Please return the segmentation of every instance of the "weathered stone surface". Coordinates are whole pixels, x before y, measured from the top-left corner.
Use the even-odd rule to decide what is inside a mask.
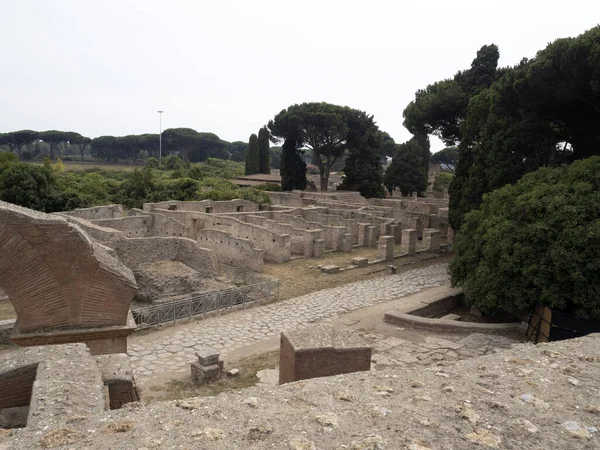
[[[407,448],[416,450],[450,448],[472,450],[490,448],[572,449],[598,447],[598,404],[595,400],[600,367],[600,336],[592,335],[584,338],[541,345],[520,345],[501,353],[455,362],[433,370],[427,367],[397,368],[320,378],[274,387],[255,387],[211,397],[163,402],[104,412],[99,375],[89,378],[85,373],[92,373],[93,359],[72,351],[41,358],[48,361],[56,359],[55,369],[67,366],[71,375],[67,381],[60,370],[40,379],[44,393],[40,420],[33,426],[0,434],[0,448],[36,448],[52,439],[75,448],[201,448],[212,449],[247,448],[254,450],[269,448],[324,449],[334,448],[377,449]],[[132,423],[126,432],[104,432],[110,424]],[[539,402],[523,402],[521,396],[530,392]],[[0,367],[16,367],[7,358],[2,354]],[[257,408],[243,404],[244,399],[257,398]],[[98,393],[98,405],[90,404],[90,393]],[[457,412],[457,405],[470,412],[465,414]],[[570,377],[580,381],[579,386],[569,382]],[[89,383],[98,387],[90,390]]]
[[[359,267],[367,267],[368,265],[368,258],[360,257],[359,257],[352,258],[351,263],[351,264],[356,266]]]
[[[198,358],[200,365],[210,365],[218,363],[220,353],[216,349],[209,347],[204,347],[206,348],[201,348],[197,350],[195,354]]]
[[[333,265],[325,265],[327,266],[322,266],[321,269],[322,272],[328,274],[334,274],[339,272],[340,270],[339,266]]]

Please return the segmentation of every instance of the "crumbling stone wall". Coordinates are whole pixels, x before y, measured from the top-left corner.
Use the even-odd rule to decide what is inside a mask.
[[[121,231],[125,237],[139,237],[162,236],[190,237],[190,229],[183,224],[174,219],[160,214],[155,213],[148,215],[138,215],[113,219],[92,220],[91,222],[102,227],[115,229]]]
[[[262,272],[264,269],[264,264],[265,250],[254,247],[251,241],[244,239],[234,237],[222,231],[210,229],[204,229],[199,231],[198,236],[198,243],[202,246],[212,250],[215,257],[219,262],[248,269],[257,272]]]
[[[215,201],[211,200],[195,201],[176,201],[172,200],[164,202],[152,203],[144,203],[143,208],[144,212],[148,213],[157,210],[180,210],[215,214],[222,213],[250,212],[259,210],[259,205],[249,201],[240,199],[235,199],[228,201]]]
[[[108,219],[118,218],[123,217],[123,210],[122,205],[109,205],[105,206],[99,206],[95,207],[87,208],[76,209],[72,211],[62,213],[62,214],[87,220]]]

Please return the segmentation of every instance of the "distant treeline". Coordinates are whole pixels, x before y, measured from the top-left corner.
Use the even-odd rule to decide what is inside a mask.
[[[119,136],[102,136],[92,139],[75,132],[53,130],[43,131],[22,130],[0,134],[0,151],[9,151],[16,155],[19,160],[28,161],[47,157],[53,160],[60,158],[64,160],[80,160],[93,159],[106,162],[128,162],[143,161],[150,157],[159,158],[159,134],[148,134]],[[220,139],[216,134],[199,132],[189,128],[173,128],[162,131],[162,156],[177,155],[185,162],[203,162],[210,158],[215,158],[240,162],[245,161],[249,143],[240,141],[230,142]],[[273,168],[279,168],[280,148],[274,146],[271,150],[271,164]]]

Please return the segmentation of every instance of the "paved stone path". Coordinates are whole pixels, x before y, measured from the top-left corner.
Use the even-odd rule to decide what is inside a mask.
[[[296,328],[303,325],[325,319],[330,319],[347,312],[384,302],[405,297],[427,288],[440,285],[449,279],[447,272],[447,264],[438,264],[412,270],[400,274],[381,277],[349,284],[335,288],[323,290],[281,302],[249,309],[238,314],[220,316],[180,325],[170,333],[156,333],[132,338],[128,351],[136,378],[141,385],[146,381],[167,372],[177,375],[190,371],[189,365],[195,358],[194,354],[199,348],[209,346],[220,350],[223,357],[232,351],[259,341],[278,335],[281,331]]]

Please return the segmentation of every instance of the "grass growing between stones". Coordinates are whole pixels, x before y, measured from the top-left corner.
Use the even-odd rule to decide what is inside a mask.
[[[193,379],[190,374],[184,379],[174,380],[170,380],[162,384],[154,384],[141,393],[143,403],[152,403],[157,401],[176,400],[194,397],[200,397],[215,396],[223,392],[234,390],[244,389],[255,385],[259,380],[257,376],[257,372],[264,369],[277,367],[279,363],[279,350],[239,359],[235,364],[230,364],[224,370],[223,378],[211,383],[201,383]],[[226,371],[233,368],[237,368],[241,372],[235,377],[226,377]]]

